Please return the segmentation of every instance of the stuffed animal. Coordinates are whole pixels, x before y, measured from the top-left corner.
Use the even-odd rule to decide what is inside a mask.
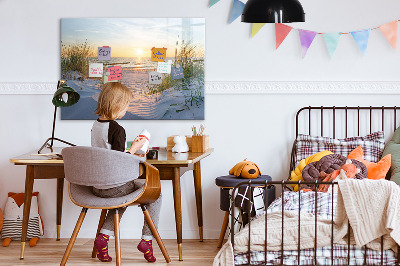
[[[175,144],[176,145],[172,148],[172,152],[179,152],[177,153],[184,152],[188,152],[189,150],[189,148],[186,141],[186,137],[184,136],[176,135],[173,140]]]
[[[3,246],[5,247],[9,246],[11,240],[19,240],[20,242],[21,237],[23,214],[24,193],[16,193],[10,192],[4,209],[4,220],[3,227],[1,231],[3,242]],[[39,192],[33,192],[32,195],[31,205],[28,226],[27,239],[30,239],[29,246],[35,246],[41,235],[43,235],[43,224],[39,215],[38,208],[38,200],[37,200]]]
[[[258,166],[254,163],[250,161],[247,161],[247,157],[244,161],[237,163],[229,172],[230,175],[234,175],[238,177],[241,176],[241,177],[250,179],[257,178],[261,173]]]

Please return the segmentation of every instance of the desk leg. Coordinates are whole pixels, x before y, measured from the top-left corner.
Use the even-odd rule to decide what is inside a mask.
[[[64,182],[64,178],[58,178],[57,181],[57,222],[57,241],[60,241],[60,234],[61,224],[62,212],[63,194]]]
[[[202,206],[202,199],[201,180],[201,174],[200,161],[196,163],[195,162],[193,171],[194,181],[195,192],[198,222],[199,230],[200,242],[203,242],[203,225]]]
[[[24,254],[26,242],[29,218],[31,203],[32,193],[34,181],[34,166],[31,165],[27,165],[26,171],[25,190],[24,199],[23,220],[22,224],[21,243],[21,250],[20,259],[24,259]]]
[[[177,236],[178,249],[179,257],[179,261],[182,261],[182,221],[181,200],[181,196],[180,175],[180,168],[178,167],[174,167],[173,170],[174,171],[173,184],[174,205],[175,213],[176,226]]]

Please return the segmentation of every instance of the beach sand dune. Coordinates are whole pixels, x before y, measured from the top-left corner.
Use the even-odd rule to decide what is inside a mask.
[[[122,70],[122,84],[126,85],[133,93],[133,99],[123,120],[140,120],[147,119],[160,120],[164,119],[171,120],[191,119],[195,120],[204,119],[204,100],[197,106],[191,106],[190,109],[184,106],[185,101],[190,94],[190,90],[181,90],[177,88],[171,88],[157,94],[148,94],[148,70],[143,70],[131,68],[127,68]],[[61,119],[72,120],[88,119],[93,120],[98,118],[94,114],[96,109],[98,96],[102,85],[100,81],[96,79],[87,79],[83,81],[75,80],[68,80],[67,84],[77,91],[81,97],[80,101],[76,104],[70,107],[62,108],[61,115]]]

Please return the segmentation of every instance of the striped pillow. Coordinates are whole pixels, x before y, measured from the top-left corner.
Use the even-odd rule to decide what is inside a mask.
[[[296,140],[295,153],[295,160],[296,166],[303,159],[320,151],[327,150],[337,154],[340,154],[347,157],[350,152],[358,146],[361,146],[364,152],[364,159],[371,162],[378,162],[381,158],[385,143],[384,142],[384,135],[383,131],[378,131],[362,137],[354,137],[342,139],[335,139],[327,137],[322,137],[299,134]]]

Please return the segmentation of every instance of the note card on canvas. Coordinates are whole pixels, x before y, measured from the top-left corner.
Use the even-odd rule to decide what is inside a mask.
[[[156,62],[165,62],[166,54],[166,52],[167,48],[157,48],[153,47],[151,50],[151,61]]]
[[[162,84],[162,74],[155,71],[149,71],[149,84],[157,85]]]
[[[171,72],[171,68],[172,62],[170,59],[168,62],[158,62],[157,72],[161,73],[165,73],[169,74]]]
[[[108,61],[111,60],[111,47],[107,46],[102,46],[104,47],[98,47],[98,60],[104,60]]]
[[[171,79],[174,80],[179,79],[183,79],[184,77],[183,69],[182,66],[178,66],[176,67],[172,67],[171,70]]]
[[[121,66],[117,65],[115,66],[109,67],[107,68],[107,72],[110,72],[110,76],[109,74],[108,79],[109,81],[122,80],[122,71]]]
[[[103,64],[101,63],[90,63],[89,66],[89,77],[102,77],[103,73]]]

